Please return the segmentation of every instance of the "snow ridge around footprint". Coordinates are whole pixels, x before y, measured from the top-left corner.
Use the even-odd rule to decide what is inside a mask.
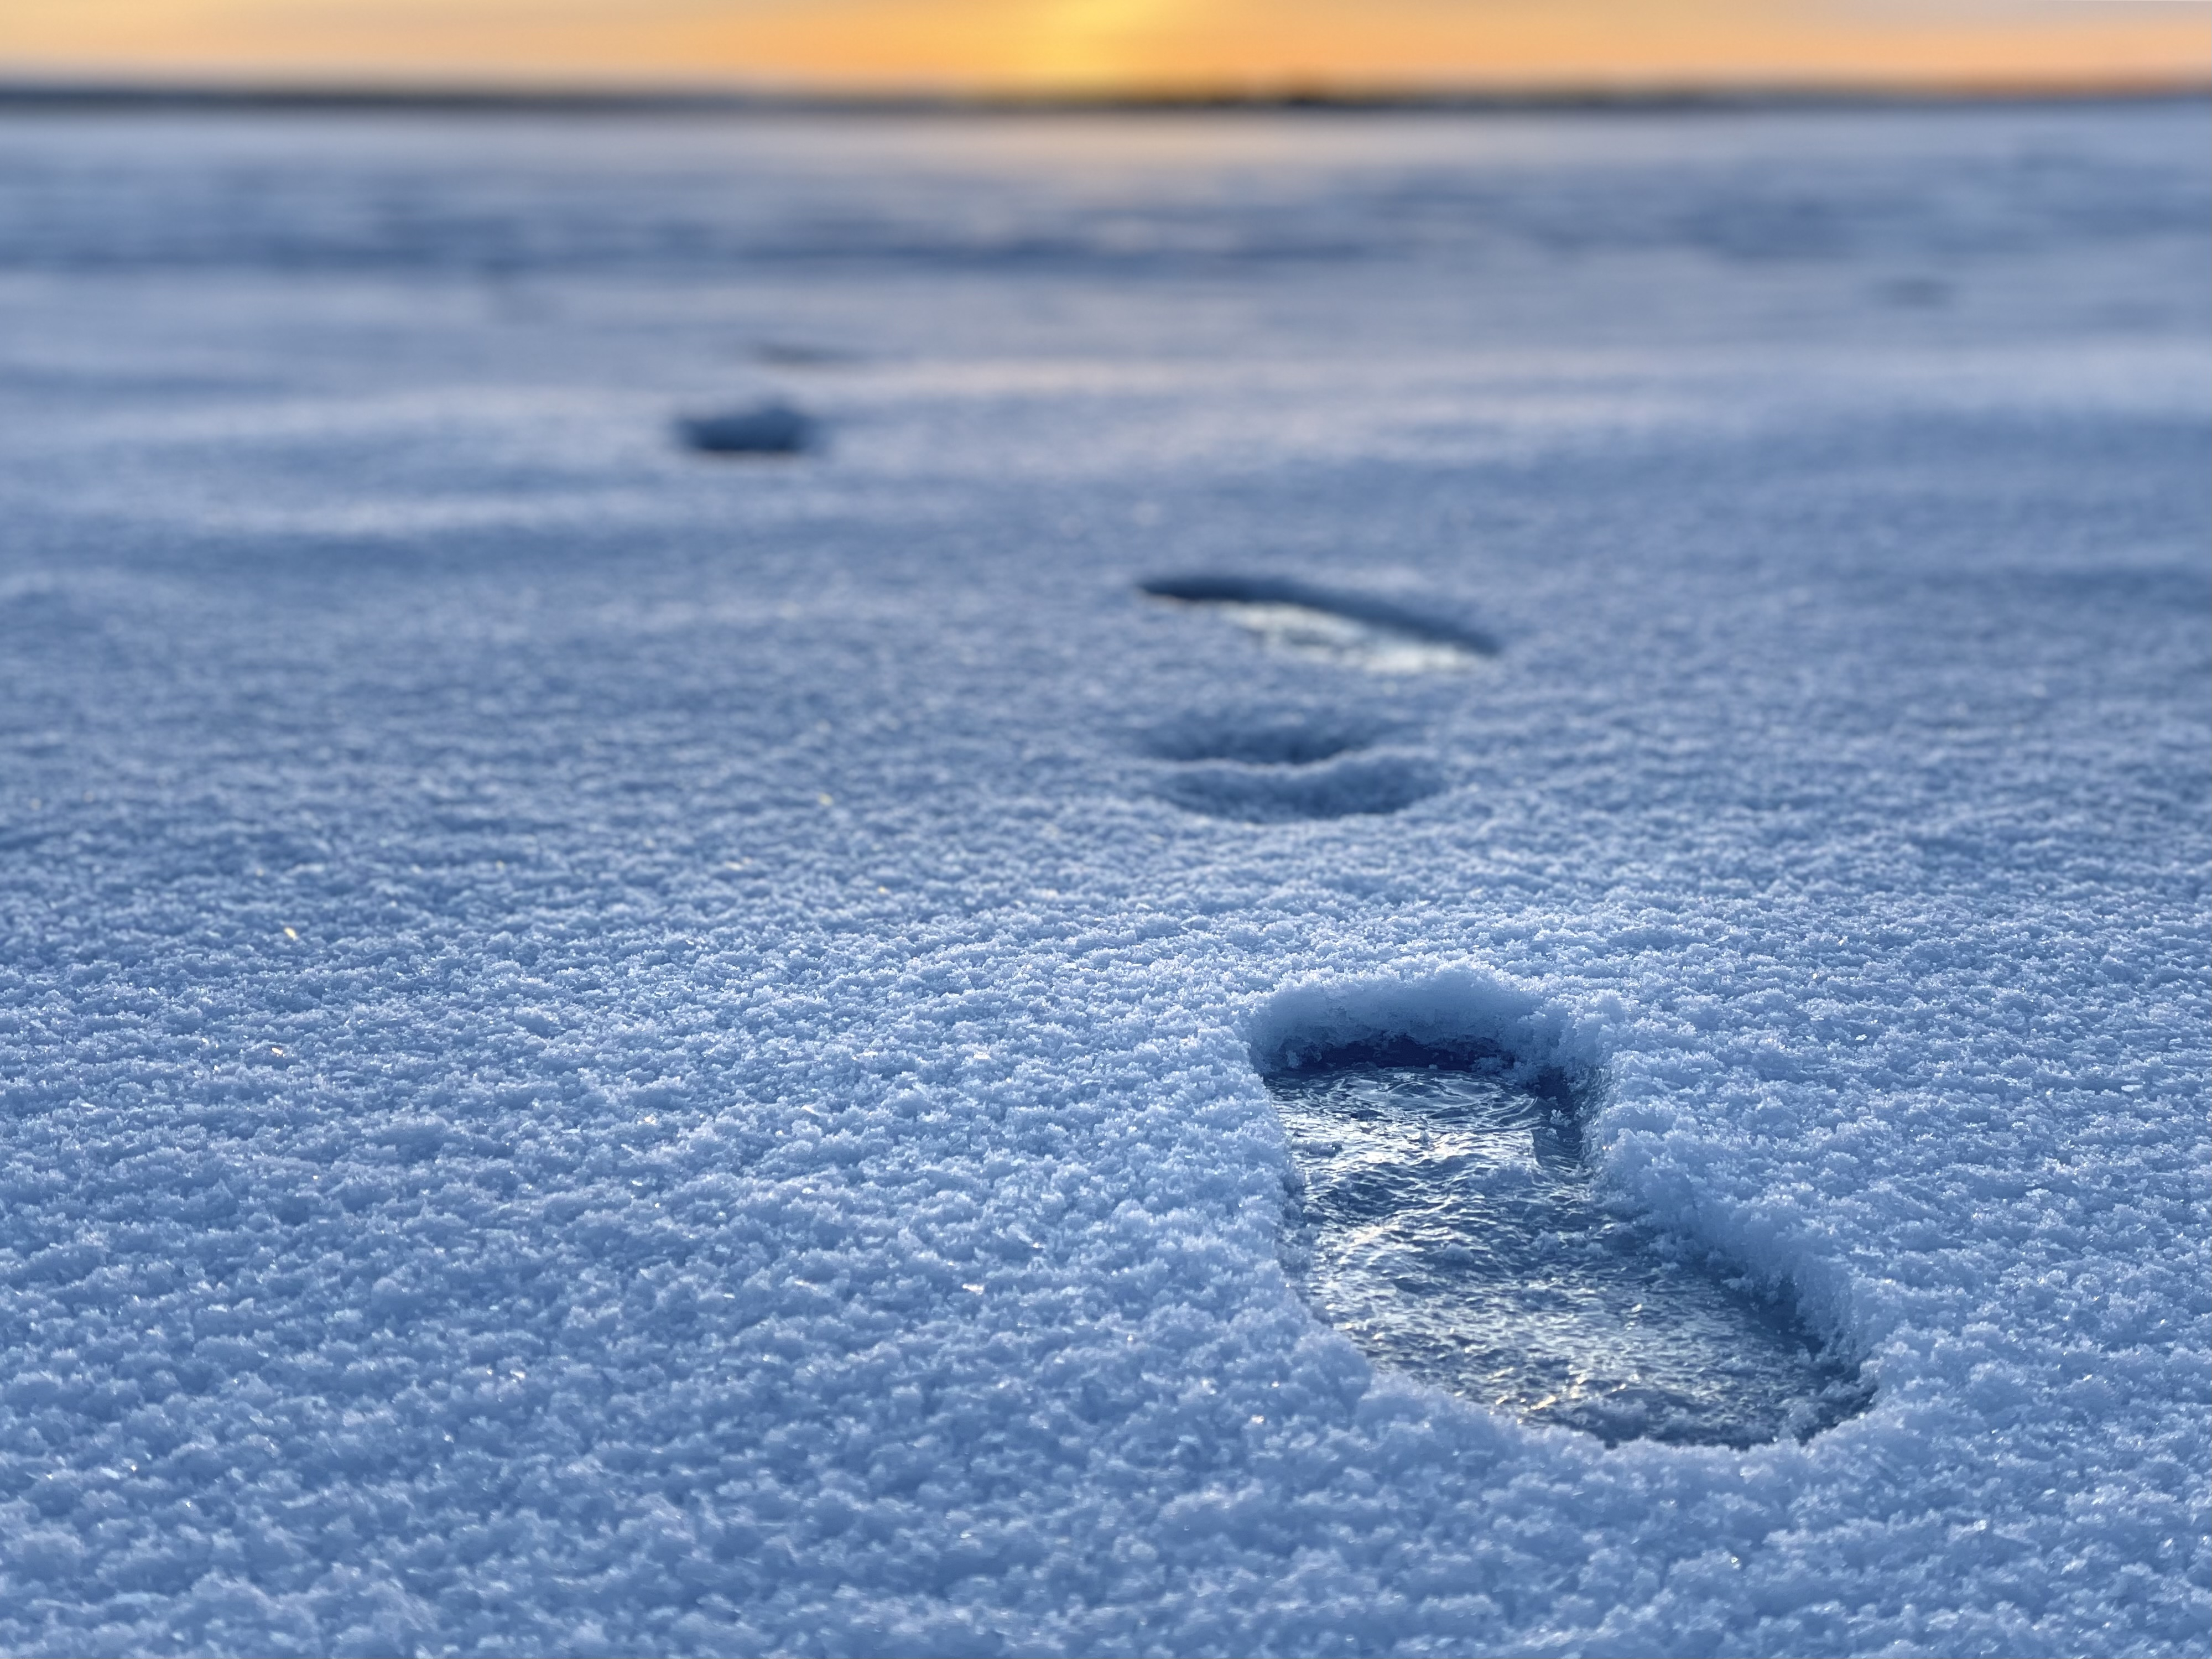
[[[1846,1358],[1814,1334],[1787,1301],[1644,1217],[1625,1217],[1599,1200],[1584,1144],[1593,1081],[1542,1052],[1516,1053],[1509,1032],[1440,1021],[1434,988],[1411,995],[1403,1020],[1369,1018],[1349,1029],[1291,1025],[1255,1051],[1255,1062],[1277,1108],[1294,1168],[1280,1248],[1284,1265],[1318,1316],[1344,1332],[1377,1364],[1530,1422],[1562,1425],[1601,1438],[1743,1447],[1789,1437],[1803,1440],[1864,1409],[1871,1395]]]

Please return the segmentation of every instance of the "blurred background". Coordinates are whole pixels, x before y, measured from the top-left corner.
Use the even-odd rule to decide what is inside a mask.
[[[1039,94],[1139,91],[1170,94],[1402,92],[1470,88],[1605,89],[1709,85],[2080,86],[2201,80],[2212,66],[2212,9],[2191,0],[33,0],[0,9],[0,71],[19,78],[504,84]]]

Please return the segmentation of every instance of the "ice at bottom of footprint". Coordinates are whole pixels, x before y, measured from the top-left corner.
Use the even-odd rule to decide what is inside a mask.
[[[1574,1107],[1475,1066],[1358,1062],[1267,1076],[1304,1188],[1291,1200],[1284,1235],[1284,1261],[1320,1314],[1382,1365],[1527,1420],[1571,1425],[1613,1443],[1633,1438],[1742,1447],[1787,1436],[1804,1439],[1863,1408],[1869,1393],[1786,1305],[1761,1297],[1653,1227],[1601,1209],[1590,1190]]]

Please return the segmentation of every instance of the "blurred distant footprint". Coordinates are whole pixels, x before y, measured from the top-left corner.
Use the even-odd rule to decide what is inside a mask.
[[[777,368],[806,369],[838,368],[859,364],[863,360],[860,353],[800,341],[770,340],[756,343],[751,354],[762,364]]]
[[[1381,674],[1413,674],[1461,672],[1475,667],[1498,647],[1483,633],[1434,619],[1382,599],[1329,590],[1291,579],[1209,574],[1152,579],[1139,584],[1139,591],[1158,600],[1212,610],[1253,634],[1267,648]]]
[[[1376,726],[1296,715],[1262,717],[1229,715],[1186,719],[1146,733],[1143,750],[1168,765],[1156,781],[1156,793],[1181,807],[1208,817],[1256,823],[1395,812],[1446,787],[1442,769],[1419,754],[1374,748],[1383,730]]]
[[[799,409],[776,399],[732,410],[679,417],[675,424],[678,437],[690,450],[705,454],[738,456],[792,456],[817,447],[820,439],[817,423]]]

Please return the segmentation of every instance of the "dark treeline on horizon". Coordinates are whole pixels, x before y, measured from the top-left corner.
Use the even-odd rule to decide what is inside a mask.
[[[477,83],[76,81],[0,77],[0,109],[210,111],[323,110],[547,114],[1211,112],[1310,110],[1348,112],[1722,111],[1790,107],[1832,108],[1996,102],[2191,100],[2212,97],[2212,81],[2106,80],[1918,83],[1713,82],[1618,86],[1549,85],[1522,87],[1138,87],[1091,90],[800,90],[696,87],[613,88],[571,85],[507,86]]]

